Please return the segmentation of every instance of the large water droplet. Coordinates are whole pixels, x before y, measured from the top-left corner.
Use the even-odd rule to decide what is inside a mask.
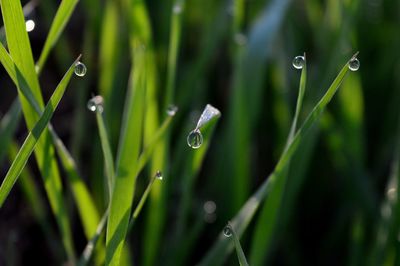
[[[167,111],[166,111],[168,116],[174,116],[178,110],[178,107],[174,105],[170,105],[167,109]]]
[[[27,20],[26,23],[26,31],[29,32],[33,31],[35,27],[35,22],[32,20]]]
[[[77,76],[82,77],[86,74],[87,70],[86,66],[81,62],[79,60],[75,65],[75,67],[74,72]]]
[[[187,137],[187,143],[191,148],[196,149],[200,148],[203,142],[203,137],[199,129],[194,129],[196,130],[191,131]]]
[[[360,62],[359,61],[357,58],[352,58],[349,63],[349,69],[352,71],[356,71],[358,70],[360,66]]]
[[[102,113],[104,109],[103,105],[104,103],[103,97],[99,95],[90,99],[87,104],[87,107],[90,111],[95,112]]]
[[[305,59],[304,56],[296,56],[293,60],[292,64],[294,68],[298,69],[302,69],[303,68],[305,63]]]
[[[233,236],[232,235],[232,230],[230,226],[228,224],[223,230],[223,232],[224,236],[229,237]]]
[[[156,173],[156,175],[155,175],[157,179],[162,180],[163,178],[162,172],[158,170]]]

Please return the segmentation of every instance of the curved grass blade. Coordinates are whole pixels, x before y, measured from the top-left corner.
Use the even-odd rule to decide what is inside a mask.
[[[9,110],[3,117],[1,120],[0,125],[0,164],[3,160],[4,156],[5,156],[8,149],[8,146],[12,139],[13,134],[15,131],[17,126],[20,121],[21,113],[21,108],[20,104],[19,99],[15,99],[12,105]]]
[[[37,64],[38,73],[40,73],[51,50],[54,46],[59,38],[73,12],[75,7],[79,0],[63,0],[60,5],[55,16],[48,34],[42,51]]]
[[[49,124],[48,128],[55,146],[60,157],[61,162],[68,176],[75,200],[83,225],[86,237],[89,239],[94,233],[99,222],[99,215],[92,198],[85,184],[79,174],[74,160],[62,141],[54,130],[51,124]],[[19,69],[15,64],[10,56],[2,44],[0,44],[0,60],[2,64],[12,80],[16,84],[27,101],[37,114],[41,114],[43,109],[37,101],[25,79],[23,78]]]
[[[316,123],[324,110],[335,94],[348,71],[349,62],[347,62],[341,70],[322,98],[315,106],[288,146],[282,154],[274,170],[262,184],[256,192],[251,196],[232,220],[232,224],[237,230],[238,236],[242,235],[252,219],[260,204],[263,201],[277,181],[276,180],[296,150],[299,145],[303,140],[305,135]],[[221,233],[215,243],[204,258],[198,265],[221,265],[225,259],[233,249],[221,231]],[[356,53],[352,58],[352,59],[356,57],[358,53]]]
[[[72,75],[74,70],[75,62],[74,63],[67,72],[55,90],[44,110],[42,115],[39,120],[35,125],[33,129],[29,133],[11,166],[6,175],[0,187],[0,207],[1,207],[19,176],[31,154],[35,148],[38,141],[48,124],[64,93],[67,86]]]
[[[132,68],[132,74],[131,87],[129,88],[126,102],[117,159],[116,172],[115,180],[110,205],[110,213],[107,224],[106,243],[106,265],[118,265],[120,260],[122,250],[127,232],[135,186],[136,175],[138,166],[137,161],[139,157],[140,148],[142,141],[142,136],[143,130],[145,93],[146,89],[145,82],[145,50],[138,48],[134,52],[134,62]]]
[[[231,231],[232,236],[236,251],[239,263],[240,266],[247,266],[249,265],[246,258],[243,250],[240,243],[239,239],[235,230],[231,224],[232,223],[228,222],[228,226]]]
[[[257,221],[255,229],[253,234],[252,247],[250,254],[250,260],[252,265],[263,265],[266,258],[270,250],[273,239],[273,236],[276,232],[276,227],[280,218],[280,211],[282,205],[283,195],[284,194],[289,171],[290,161],[289,161],[282,172],[280,177],[278,178],[274,187],[271,191],[262,208],[261,213]],[[286,149],[291,142],[296,131],[298,119],[300,114],[304,97],[307,75],[306,60],[302,69],[299,88],[295,113],[285,148]],[[260,247],[265,247],[262,249],[258,248]],[[304,60],[306,59],[304,54]]]

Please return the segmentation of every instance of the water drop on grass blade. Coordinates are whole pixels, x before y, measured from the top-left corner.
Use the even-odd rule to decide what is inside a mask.
[[[102,113],[104,109],[103,105],[104,101],[102,96],[98,95],[90,99],[87,104],[87,108],[92,112],[97,112]]]
[[[26,31],[29,32],[33,31],[35,27],[35,22],[32,20],[27,20],[26,23]]]
[[[77,62],[75,65],[75,67],[74,72],[77,76],[82,77],[86,74],[87,70],[86,66],[81,62]]]
[[[156,173],[156,175],[155,175],[157,179],[162,180],[163,178],[162,172],[158,170]]]
[[[203,142],[203,137],[199,129],[194,129],[196,130],[191,131],[188,136],[187,139],[187,143],[191,148],[196,149],[200,148]]]
[[[168,116],[174,116],[178,110],[178,107],[174,105],[170,105],[167,109],[167,111],[166,111]]]
[[[356,71],[358,70],[360,66],[360,62],[359,61],[357,58],[352,58],[349,63],[349,69],[352,71]]]
[[[230,226],[228,225],[223,229],[223,233],[225,237],[231,237],[232,235],[232,231]]]
[[[304,56],[296,56],[293,60],[292,64],[294,68],[298,69],[302,69],[303,68],[305,63],[305,59]]]
[[[180,14],[182,11],[182,6],[179,4],[175,4],[173,7],[173,13],[176,14]]]

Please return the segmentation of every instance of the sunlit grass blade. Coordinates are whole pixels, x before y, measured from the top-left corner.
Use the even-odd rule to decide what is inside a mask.
[[[241,236],[254,216],[261,202],[263,201],[277,181],[275,181],[284,169],[299,145],[303,140],[307,133],[318,121],[322,113],[335,94],[343,80],[349,70],[349,62],[347,62],[341,70],[322,98],[315,106],[288,146],[282,154],[274,170],[262,184],[255,193],[251,196],[232,220],[232,224],[237,230],[238,236]],[[222,264],[226,257],[230,253],[232,249],[222,232],[221,232],[215,243],[204,258],[199,265],[218,265]],[[352,58],[352,59],[356,57],[358,53],[356,53]]]
[[[44,105],[38,78],[36,72],[30,43],[26,29],[25,20],[20,1],[8,0],[3,0],[0,2],[6,34],[7,44],[9,49],[10,55],[20,72],[17,76],[17,86],[23,112],[28,128],[31,132],[40,116],[35,111],[29,104],[21,93],[19,83],[24,78],[39,106],[43,108]],[[70,224],[63,197],[61,180],[56,159],[54,155],[54,149],[51,144],[51,140],[46,129],[41,137],[35,150],[35,155],[40,171],[51,207],[54,214],[60,230],[64,246],[69,259],[72,263],[75,259],[73,242]]]
[[[277,234],[276,230],[280,217],[282,203],[289,171],[290,161],[289,161],[281,173],[274,186],[271,190],[261,210],[261,213],[256,223],[256,226],[253,234],[252,247],[250,254],[250,260],[253,265],[263,265],[266,257],[267,257],[270,250],[274,234]],[[304,61],[302,69],[295,113],[287,140],[285,150],[291,142],[296,131],[297,125],[303,102],[305,90],[307,75],[306,59],[304,54]],[[265,248],[260,249],[261,246]]]
[[[245,256],[244,252],[242,248],[237,234],[235,230],[230,222],[228,222],[228,229],[230,230],[231,236],[233,240],[235,247],[239,263],[240,266],[247,266],[249,265]]]
[[[13,135],[20,121],[21,113],[21,108],[20,104],[19,99],[15,99],[9,110],[2,118],[0,124],[0,164],[3,160],[3,159],[7,152],[9,143],[11,142],[12,138]]]
[[[40,137],[44,131],[48,124],[63,95],[72,75],[74,71],[74,63],[67,72],[55,90],[44,110],[42,115],[39,120],[34,127],[29,133],[16,157],[6,175],[4,179],[0,188],[0,208],[4,203],[4,202],[28,160],[36,145]]]
[[[92,198],[85,184],[79,174],[74,160],[62,141],[54,130],[51,124],[49,124],[48,128],[64,169],[67,173],[74,196],[76,200],[78,209],[84,228],[87,238],[91,237],[95,231],[100,218],[95,206]],[[5,49],[3,45],[0,44],[0,60],[5,69],[13,81],[19,88],[21,92],[36,114],[41,114],[43,109],[36,100],[29,86],[18,68],[14,63],[12,59]]]
[[[133,196],[134,194],[137,169],[137,162],[142,141],[142,132],[143,128],[145,93],[146,89],[145,84],[145,51],[141,48],[134,49],[134,63],[132,69],[132,78],[126,99],[125,108],[117,159],[115,180],[110,205],[110,213],[107,224],[106,243],[106,265],[118,265],[120,260],[121,253],[124,243],[128,227]]]
[[[53,21],[48,34],[42,51],[37,64],[38,71],[39,73],[42,69],[52,48],[53,48],[65,27],[75,7],[79,0],[62,0]]]

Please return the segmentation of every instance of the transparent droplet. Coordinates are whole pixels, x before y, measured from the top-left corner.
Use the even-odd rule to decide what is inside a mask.
[[[229,237],[233,236],[232,235],[232,230],[230,226],[228,224],[223,230],[223,232],[224,236]]]
[[[176,14],[180,14],[182,11],[182,5],[178,4],[175,4],[173,7],[173,13]]]
[[[87,108],[92,112],[95,112],[102,113],[104,109],[103,105],[104,103],[103,97],[99,95],[97,96],[95,96],[89,100],[87,104]]]
[[[79,60],[75,65],[75,67],[74,72],[77,76],[82,77],[86,74],[87,70],[86,66],[81,62]]]
[[[162,180],[163,178],[162,172],[158,170],[156,173],[156,175],[155,175],[157,179]]]
[[[236,33],[234,36],[234,40],[237,45],[242,46],[246,45],[247,43],[247,39],[246,35],[245,35],[241,33]]]
[[[211,105],[209,104],[207,104],[197,123],[196,129],[198,129],[215,117],[219,117],[221,115],[220,111]]]
[[[32,20],[27,20],[26,23],[26,31],[29,32],[33,31],[35,27],[35,22]]]
[[[166,111],[168,116],[174,116],[178,110],[178,107],[174,105],[170,105],[167,109],[167,111]]]
[[[305,63],[305,59],[304,56],[296,56],[293,60],[292,64],[294,68],[298,69],[302,69],[303,68]]]
[[[216,210],[216,206],[215,202],[210,200],[211,201],[206,201],[203,206],[204,211],[209,214],[211,214],[215,212]]]
[[[359,61],[357,58],[352,58],[349,63],[349,69],[352,71],[356,71],[358,70],[360,66],[360,62]]]
[[[196,130],[191,131],[187,137],[187,143],[191,148],[196,149],[200,148],[203,142],[203,137],[199,129],[194,129]]]

